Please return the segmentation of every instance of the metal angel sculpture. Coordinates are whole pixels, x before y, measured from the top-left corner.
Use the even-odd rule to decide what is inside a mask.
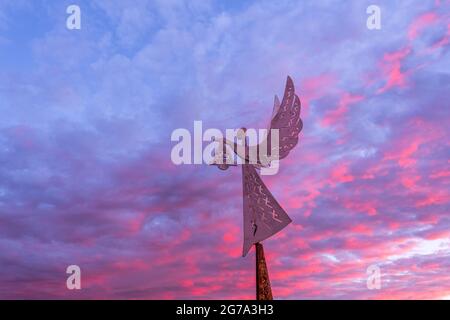
[[[236,165],[229,152],[227,146],[241,159],[243,188],[243,207],[244,233],[243,256],[246,256],[253,244],[256,248],[257,288],[257,299],[272,299],[272,295],[265,261],[263,248],[260,242],[270,237],[283,229],[292,221],[265,185],[257,171],[269,168],[278,161],[286,157],[297,144],[303,125],[300,115],[301,107],[300,99],[296,94],[292,79],[288,75],[283,99],[280,103],[276,95],[269,129],[264,140],[256,145],[250,146],[247,140],[245,127],[240,129],[237,138],[241,140],[241,144],[225,139],[219,144],[213,163],[223,170]]]

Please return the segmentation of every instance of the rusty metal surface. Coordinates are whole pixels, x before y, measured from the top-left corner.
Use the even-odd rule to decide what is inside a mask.
[[[256,255],[256,279],[257,283],[256,288],[256,296],[257,300],[273,300],[273,297],[270,282],[269,276],[265,259],[263,246],[259,243],[255,243]]]

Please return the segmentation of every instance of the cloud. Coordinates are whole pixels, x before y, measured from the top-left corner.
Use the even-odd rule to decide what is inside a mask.
[[[44,16],[40,32],[30,30],[19,37],[17,25],[8,23],[1,36],[27,48],[24,61],[29,68],[8,66],[0,76],[0,260],[0,296],[5,298],[254,299],[254,256],[240,258],[242,235],[242,197],[240,169],[234,167],[224,172],[208,166],[174,166],[170,160],[170,133],[177,128],[193,129],[193,120],[202,120],[205,128],[266,127],[275,94],[281,95],[287,74],[292,76],[301,99],[304,127],[299,144],[282,163],[277,176],[264,176],[264,180],[294,222],[279,234],[264,243],[275,298],[433,299],[449,297],[447,270],[449,258],[448,133],[448,30],[445,20],[445,4],[432,1],[394,3],[382,0],[382,30],[366,29],[366,3],[357,0],[343,7],[339,1],[262,1],[220,4],[201,1],[81,1],[82,30],[70,31],[64,28],[65,10],[61,4],[33,5],[32,12]],[[76,292],[65,289],[67,265],[78,264],[82,271],[82,290]],[[382,275],[382,290],[368,290],[366,270],[371,264],[379,265]],[[29,11],[12,6],[9,10],[20,17]]]

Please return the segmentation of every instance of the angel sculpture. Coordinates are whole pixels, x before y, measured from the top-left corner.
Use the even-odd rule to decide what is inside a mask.
[[[246,138],[246,128],[241,128],[236,137],[242,141],[241,145],[224,138],[219,145],[212,165],[217,165],[219,169],[226,170],[230,165],[235,166],[227,152],[228,145],[242,161],[244,230],[243,256],[247,255],[253,244],[258,248],[259,242],[268,238],[280,231],[292,221],[270,192],[263,182],[256,169],[269,168],[273,162],[285,158],[298,142],[298,137],[303,125],[300,115],[301,107],[300,98],[296,95],[292,79],[288,75],[283,99],[280,103],[276,95],[269,129],[265,138],[262,142],[255,146],[248,145]]]

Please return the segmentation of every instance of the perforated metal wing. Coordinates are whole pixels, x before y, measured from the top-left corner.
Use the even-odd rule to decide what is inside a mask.
[[[301,103],[299,97],[296,95],[294,85],[292,80],[288,75],[284,95],[280,105],[278,98],[275,96],[274,108],[270,125],[270,129],[279,129],[279,159],[285,158],[289,153],[298,143],[298,136],[303,127],[303,123],[300,117],[301,109]],[[267,138],[268,140],[268,149],[272,151],[271,140],[271,130],[269,130]]]

